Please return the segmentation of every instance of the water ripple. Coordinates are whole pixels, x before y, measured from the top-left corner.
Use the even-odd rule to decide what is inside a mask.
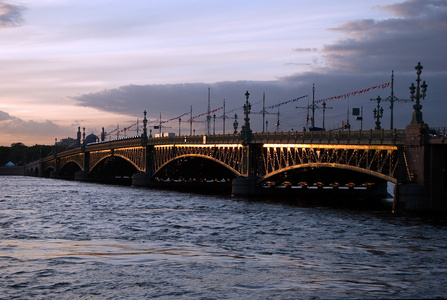
[[[25,177],[0,177],[0,262],[0,298],[75,299],[139,299],[144,298],[175,299],[256,299],[429,298],[444,297],[447,293],[447,228],[445,220],[435,220],[404,216],[394,216],[386,212],[374,212],[293,205],[291,200],[286,204],[213,196],[204,196],[173,192]]]

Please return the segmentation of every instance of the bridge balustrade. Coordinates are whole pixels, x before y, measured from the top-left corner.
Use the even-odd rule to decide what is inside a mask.
[[[400,145],[404,143],[405,139],[405,130],[371,130],[367,131],[322,131],[292,132],[278,132],[258,133],[254,133],[252,143],[305,143],[312,144],[314,143],[319,144],[323,143],[328,144],[373,144],[396,145]]]
[[[137,147],[141,146],[141,139],[138,137],[134,138],[120,140],[108,141],[99,143],[91,144],[87,145],[86,148],[87,151],[98,151],[110,149],[122,148],[133,147]]]
[[[240,134],[220,134],[216,135],[197,135],[189,136],[191,135],[179,136],[168,137],[150,138],[148,140],[148,145],[152,145],[175,144],[231,144],[240,143]]]

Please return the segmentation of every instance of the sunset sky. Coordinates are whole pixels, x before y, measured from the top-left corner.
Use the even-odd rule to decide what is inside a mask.
[[[194,117],[207,112],[209,87],[211,92],[211,110],[221,108],[225,99],[227,116],[238,115],[242,124],[245,91],[249,91],[252,105],[252,126],[255,131],[262,131],[262,98],[265,91],[266,107],[282,104],[267,110],[268,131],[301,130],[306,126],[306,108],[312,100],[312,85],[315,84],[315,100],[327,99],[325,129],[337,129],[349,116],[353,131],[359,129],[361,123],[347,113],[363,106],[363,130],[374,128],[373,110],[377,105],[373,98],[390,96],[391,89],[382,85],[390,82],[392,69],[395,76],[395,96],[400,99],[410,99],[409,86],[416,81],[415,67],[419,61],[423,65],[422,78],[428,85],[427,97],[422,101],[424,121],[434,127],[447,126],[447,0],[399,0],[344,1],[286,0],[265,1],[175,0],[154,1],[128,0],[0,0],[0,145],[22,142],[29,146],[36,144],[53,144],[55,139],[75,137],[78,126],[99,135],[102,127],[108,132],[129,126],[139,120],[141,131],[143,111],[147,109],[150,126],[157,125],[160,115],[163,121],[185,114],[180,125],[183,134],[188,134],[191,105]],[[394,127],[403,128],[411,122],[412,102],[395,102]],[[382,102],[384,113],[382,128],[390,129],[389,102]],[[194,119],[196,134],[206,134],[203,116]],[[179,133],[179,120],[164,123],[164,131]],[[216,133],[222,133],[222,108],[216,114]],[[315,111],[315,125],[322,127],[322,109]],[[226,133],[232,131],[233,119],[226,119]],[[136,136],[135,125],[126,134]],[[275,128],[279,110],[280,127]],[[289,101],[307,95],[297,101]]]

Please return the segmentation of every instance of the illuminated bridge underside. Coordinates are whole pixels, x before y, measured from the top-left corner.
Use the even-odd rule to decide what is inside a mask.
[[[122,158],[130,163],[135,167],[137,171],[141,172],[145,172],[145,163],[144,159],[145,151],[143,147],[128,147],[126,148],[113,149],[109,150],[95,151],[90,152],[89,169],[90,171],[94,169],[99,163],[105,159],[113,156]]]
[[[70,163],[74,163],[79,166],[79,167],[82,171],[84,163],[84,156],[82,153],[78,153],[78,154],[67,156],[61,157],[59,162],[62,167]]]
[[[372,177],[378,180],[388,181],[396,183],[398,160],[398,146],[392,145],[306,144],[266,144],[258,143],[251,145],[252,160],[252,172],[256,175],[258,184],[271,180],[282,179],[292,174],[301,178],[319,170],[318,175],[328,175],[340,174],[340,170],[347,174]],[[83,171],[89,173],[101,164],[111,157],[118,157],[126,161],[134,167],[137,172],[146,172],[146,159],[148,159],[151,173],[155,178],[159,175],[163,177],[179,174],[181,168],[192,176],[195,170],[200,174],[206,174],[207,179],[216,167],[226,171],[216,171],[216,174],[225,174],[231,177],[247,176],[247,166],[244,162],[248,156],[248,148],[238,144],[165,144],[152,146],[149,150],[142,146],[132,146],[93,150],[88,152],[88,170],[84,170],[86,156],[81,152],[74,153],[58,158],[58,164],[61,170],[65,166],[76,164]],[[56,159],[46,161],[45,169],[56,169]],[[206,172],[198,169],[207,168]],[[327,171],[331,168],[335,171]]]
[[[237,176],[240,176],[242,171],[242,146],[238,144],[230,145],[171,145],[155,146],[153,155],[154,159],[154,166],[155,174],[172,162],[186,158],[194,157],[207,159],[218,164],[219,164],[228,169]]]
[[[398,151],[396,146],[368,145],[325,145],[293,144],[266,144],[263,148],[259,164],[258,177],[258,183],[284,172],[306,168],[323,168],[321,167],[349,170],[370,175],[384,180],[397,183],[396,175],[398,162]]]

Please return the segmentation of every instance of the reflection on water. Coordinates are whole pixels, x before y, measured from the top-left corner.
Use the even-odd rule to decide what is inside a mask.
[[[180,299],[260,299],[421,298],[444,297],[447,291],[447,228],[445,220],[393,215],[387,211],[369,211],[313,205],[300,205],[291,200],[287,202],[249,201],[239,198],[197,195],[173,192],[24,177],[0,177],[0,281],[0,298],[11,299],[35,298],[42,299],[137,299],[141,298]]]

